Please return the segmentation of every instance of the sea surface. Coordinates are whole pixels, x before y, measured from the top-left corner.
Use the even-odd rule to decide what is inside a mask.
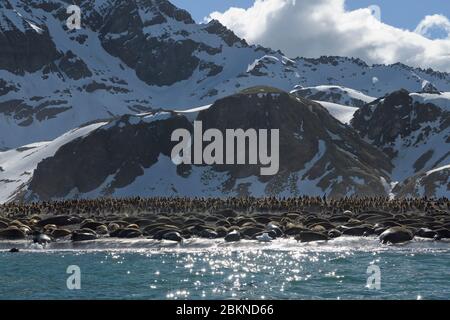
[[[382,246],[375,238],[342,237],[328,242],[298,243],[294,240],[280,239],[265,244],[247,240],[232,244],[217,240],[192,239],[180,244],[150,240],[103,240],[73,244],[68,242],[54,243],[46,247],[23,242],[0,242],[0,299],[415,299],[450,299],[450,242],[438,242],[419,240],[403,245]],[[11,247],[21,248],[19,253],[8,253]]]

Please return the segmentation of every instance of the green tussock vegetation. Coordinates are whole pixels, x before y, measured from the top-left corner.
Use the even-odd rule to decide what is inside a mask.
[[[267,93],[286,93],[286,92],[277,88],[268,86],[253,86],[255,87],[250,87],[240,91],[239,94],[248,94]]]

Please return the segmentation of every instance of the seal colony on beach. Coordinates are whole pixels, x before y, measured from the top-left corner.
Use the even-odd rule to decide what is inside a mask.
[[[0,206],[0,240],[21,240],[28,239],[36,243],[44,244],[54,241],[70,240],[75,242],[94,240],[101,238],[146,238],[179,242],[194,237],[211,239],[222,238],[227,242],[236,242],[244,239],[268,242],[276,238],[289,237],[301,242],[324,241],[342,236],[378,236],[381,243],[403,243],[419,237],[437,240],[450,239],[450,202],[448,198],[428,198],[390,199],[385,197],[328,199],[324,197],[304,197],[280,198],[271,197],[261,198],[246,197],[216,198],[182,198],[176,197],[136,198],[104,198],[88,200],[72,200],[32,203],[8,203]]]

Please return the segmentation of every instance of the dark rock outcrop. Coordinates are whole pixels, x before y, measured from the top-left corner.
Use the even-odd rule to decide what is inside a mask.
[[[164,120],[159,120],[149,123],[137,116],[125,116],[110,123],[109,128],[102,127],[83,138],[75,140],[61,147],[54,156],[46,159],[38,165],[29,188],[42,199],[48,199],[54,197],[65,197],[70,191],[75,189],[82,193],[92,191],[101,185],[109,175],[116,175],[110,186],[110,192],[113,193],[114,189],[126,186],[132,183],[135,178],[143,174],[145,168],[148,168],[157,162],[159,154],[163,154],[170,157],[171,150],[175,143],[170,141],[170,136],[173,130],[180,128],[190,129],[191,125],[184,117],[174,116]]]

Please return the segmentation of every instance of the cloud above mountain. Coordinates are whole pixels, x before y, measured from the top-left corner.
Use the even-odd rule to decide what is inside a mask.
[[[313,57],[324,55],[335,55],[357,57],[371,63],[393,63],[400,62],[413,66],[426,68],[430,67],[442,71],[450,71],[450,37],[437,39],[430,38],[428,32],[431,27],[446,27],[445,17],[441,15],[426,17],[415,31],[400,29],[382,22],[375,17],[369,8],[350,11],[345,10],[345,0],[255,0],[253,6],[247,9],[237,8],[231,8],[224,12],[214,12],[205,20],[216,19],[252,44],[258,44],[276,49],[280,49],[286,54],[292,57],[300,56]]]
[[[446,38],[450,40],[450,20],[445,16],[438,14],[433,15],[427,15],[418,25],[415,30],[415,32],[429,38]]]

